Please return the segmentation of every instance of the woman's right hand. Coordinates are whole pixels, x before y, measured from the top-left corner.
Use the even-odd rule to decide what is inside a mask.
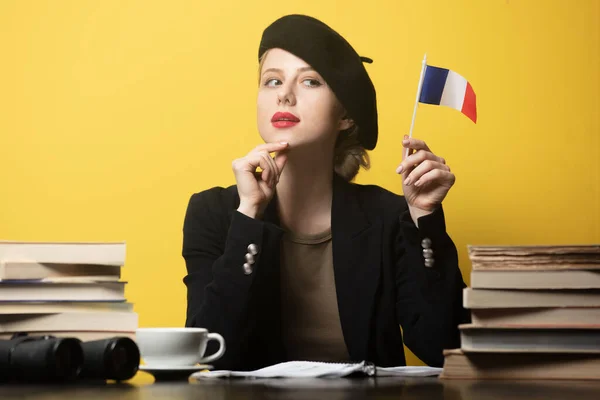
[[[232,168],[235,176],[240,202],[238,211],[252,218],[260,217],[269,202],[272,198],[281,173],[285,165],[287,158],[285,151],[288,147],[287,143],[268,143],[260,145],[248,153],[245,157],[237,159],[232,162]],[[259,166],[262,170],[261,174],[256,171]],[[272,152],[276,153],[275,158],[271,157]]]

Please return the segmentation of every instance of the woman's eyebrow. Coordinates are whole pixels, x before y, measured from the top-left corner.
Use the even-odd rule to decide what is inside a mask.
[[[274,72],[283,74],[283,70],[278,68],[267,68],[263,73],[263,75],[269,72]],[[314,71],[314,68],[313,68],[309,66],[305,66],[307,67],[302,67],[297,69],[298,72]]]

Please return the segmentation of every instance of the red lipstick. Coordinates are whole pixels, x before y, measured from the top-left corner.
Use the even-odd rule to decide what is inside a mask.
[[[293,114],[288,112],[277,112],[272,116],[271,121],[272,125],[277,128],[285,128],[294,126],[300,122],[299,118]]]

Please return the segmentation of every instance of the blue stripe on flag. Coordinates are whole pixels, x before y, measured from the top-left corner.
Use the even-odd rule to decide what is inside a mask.
[[[440,104],[443,91],[449,70],[447,69],[440,68],[427,65],[423,80],[419,102],[438,105]]]

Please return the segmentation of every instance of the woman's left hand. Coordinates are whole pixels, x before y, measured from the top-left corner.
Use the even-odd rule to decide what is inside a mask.
[[[424,141],[413,138],[409,138],[405,134],[403,142],[403,160],[396,172],[402,174],[404,195],[409,207],[413,218],[431,213],[439,206],[455,182],[455,176],[450,170],[444,159],[432,153]],[[408,156],[405,160],[406,149],[408,149]]]

